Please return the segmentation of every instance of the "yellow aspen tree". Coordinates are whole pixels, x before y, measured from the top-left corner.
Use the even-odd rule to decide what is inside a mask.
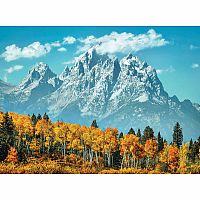
[[[186,173],[187,169],[187,165],[188,151],[188,144],[183,144],[180,149],[179,154],[179,163],[180,161],[179,168],[179,172],[182,173]]]
[[[147,167],[151,166],[150,165],[150,157],[153,161],[155,159],[157,152],[157,144],[155,139],[148,139],[145,144],[145,147],[144,147],[147,157]]]
[[[104,151],[107,157],[107,163],[110,168],[111,164],[112,154],[117,149],[118,145],[118,137],[117,139],[118,133],[118,129],[116,128],[106,128],[105,133],[105,138]]]

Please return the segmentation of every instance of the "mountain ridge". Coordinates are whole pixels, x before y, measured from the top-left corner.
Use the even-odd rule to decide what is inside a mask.
[[[39,63],[30,70],[26,78],[8,94],[5,94],[4,109],[28,114],[33,113],[42,113],[46,112],[54,119],[62,119],[71,123],[79,123],[88,125],[95,117],[102,127],[111,126],[119,128],[120,130],[127,131],[132,127],[136,128],[143,128],[148,125],[152,126],[155,130],[164,132],[164,135],[168,135],[172,130],[174,124],[178,121],[183,125],[184,131],[188,132],[187,137],[199,136],[200,124],[200,106],[188,100],[181,101],[175,96],[170,97],[164,88],[158,77],[155,69],[146,62],[142,62],[138,57],[129,54],[119,61],[117,57],[112,58],[105,54],[98,54],[94,46],[79,57],[71,68],[66,68],[59,76],[52,72],[47,64]]]

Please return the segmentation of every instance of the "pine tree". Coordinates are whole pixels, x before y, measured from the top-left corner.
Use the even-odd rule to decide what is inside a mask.
[[[119,136],[119,140],[120,139],[124,137],[123,135],[123,132],[120,132]]]
[[[160,132],[159,132],[157,137],[158,145],[158,152],[160,152],[164,147],[164,142],[162,137],[161,136]]]
[[[179,123],[177,122],[174,128],[173,135],[173,143],[175,146],[176,144],[179,149],[180,147],[181,146],[183,141],[183,137],[182,128],[181,128]]]
[[[22,144],[24,143],[20,143],[20,145],[18,149],[18,161],[24,163],[28,162],[27,161],[26,156],[26,149],[24,145]]]
[[[37,121],[42,119],[42,116],[39,114],[38,113],[37,120]]]
[[[43,120],[44,118],[47,122],[49,119],[49,117],[46,113],[46,111],[43,116]]]
[[[131,127],[128,133],[128,134],[132,134],[135,135],[135,132],[133,128],[132,129]]]
[[[31,116],[32,125],[35,126],[37,122],[37,118],[33,112],[32,118]]]
[[[0,125],[0,159],[1,161],[5,160],[8,154],[8,151],[10,147],[14,147],[15,141],[15,134],[16,134],[13,121],[12,122],[12,118],[10,118],[8,113],[5,113],[3,117],[3,120]]]
[[[154,132],[152,128],[148,126],[144,129],[144,130],[142,138],[142,144],[145,144],[147,140],[155,138],[154,137]]]
[[[136,135],[139,139],[139,142],[141,142],[141,132],[139,128]]]
[[[91,123],[91,127],[99,128],[98,127],[96,120],[93,120],[92,125]]]
[[[193,147],[193,142],[192,137],[189,143],[189,149],[190,151]]]

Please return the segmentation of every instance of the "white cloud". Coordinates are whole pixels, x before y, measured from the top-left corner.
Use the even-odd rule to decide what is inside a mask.
[[[21,65],[16,65],[12,67],[9,67],[9,68],[5,70],[8,74],[10,74],[16,71],[19,71],[25,67]]]
[[[96,38],[96,37],[92,35],[85,38],[79,40],[82,45],[78,47],[78,49],[77,53],[80,53],[88,50],[91,46],[98,45],[97,50],[101,53],[107,53],[111,54],[118,53],[128,53],[132,51],[135,52],[139,51],[143,49],[157,47],[163,46],[169,43],[169,42],[164,39],[161,34],[157,34],[154,29],[150,29],[147,33],[135,35],[131,33],[124,32],[122,33],[112,32],[111,34],[102,36],[103,37]]]
[[[76,38],[75,38],[72,36],[66,36],[68,37],[64,37],[63,40],[63,44],[72,44],[76,42]]]
[[[72,60],[66,61],[61,64],[67,65],[71,65],[75,64],[75,63],[79,57],[74,57]]]
[[[19,71],[25,67],[21,65],[16,65],[11,67],[10,67],[6,69],[5,68],[5,73],[3,77],[3,79],[6,83],[8,80],[8,76],[7,78],[8,74],[11,74],[17,71]]]
[[[199,46],[197,46],[191,44],[189,48],[191,49],[189,50],[193,50],[198,49],[200,48]]]
[[[157,74],[161,74],[165,73],[170,72],[170,73],[175,71],[174,67],[172,66],[169,67],[164,69],[158,69],[156,70]]]
[[[62,44],[58,41],[54,41],[56,42],[52,42],[51,45],[53,47],[60,47],[61,45]]]
[[[58,47],[57,51],[62,52],[68,51],[67,50],[67,49],[63,47],[59,48]]]
[[[195,63],[194,64],[193,63],[191,67],[194,69],[199,68],[200,66],[199,64]]]
[[[28,58],[39,57],[45,55],[51,51],[52,47],[52,45],[48,43],[47,43],[43,45],[39,43],[41,42],[35,42],[25,47],[21,48],[17,46],[15,45],[17,44],[13,44],[9,46],[8,45],[5,49],[5,52],[1,55],[7,62],[19,59],[20,58]]]

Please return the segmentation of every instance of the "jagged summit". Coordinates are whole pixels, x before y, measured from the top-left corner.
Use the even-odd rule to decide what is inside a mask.
[[[16,111],[22,113],[42,113],[47,112],[53,119],[61,119],[73,123],[90,124],[93,119],[97,119],[100,126],[105,127],[116,127],[123,131],[128,131],[132,126],[136,129],[151,125],[155,131],[161,131],[166,135],[170,133],[175,123],[179,121],[185,131],[199,135],[198,130],[200,130],[200,118],[199,105],[186,101],[182,102],[175,96],[169,97],[157,75],[156,70],[146,62],[142,61],[131,53],[120,60],[116,57],[110,57],[106,54],[102,54],[97,51],[97,47],[92,47],[86,52],[78,57],[74,65],[69,69],[68,67],[58,76],[52,72],[48,65],[44,63],[38,63],[32,68],[27,76],[6,98],[4,106],[5,110]]]

